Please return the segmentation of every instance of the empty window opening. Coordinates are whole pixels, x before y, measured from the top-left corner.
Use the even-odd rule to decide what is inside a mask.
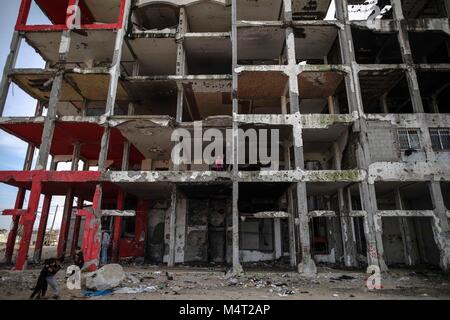
[[[367,113],[395,113],[399,114],[406,113],[413,113],[413,110],[410,93],[405,72],[401,70],[391,69],[392,70],[372,71],[360,71],[360,84],[364,110]]]
[[[297,63],[318,64],[340,64],[341,60],[339,42],[337,28],[333,26],[307,26],[305,27],[298,27],[294,28],[296,56]]]
[[[369,30],[356,28],[352,28],[352,31],[355,53],[357,63],[364,64],[393,64],[402,63],[402,58],[397,33],[376,33]]]
[[[450,112],[450,108],[448,102],[450,98],[450,72],[442,71],[443,72],[423,71],[417,71],[417,77],[419,84],[420,92],[423,104],[424,110],[427,113],[446,113]]]
[[[322,218],[312,218],[310,224],[311,233],[312,241],[312,252],[315,254],[323,254],[325,255],[330,253],[329,247],[328,230],[327,218],[320,217]]]
[[[446,206],[447,210],[450,210],[450,182],[440,182],[442,194],[444,200],[445,208]],[[450,221],[450,218],[449,219]]]
[[[420,211],[429,210],[433,210],[433,204],[428,186],[426,182],[407,182],[403,183],[397,182],[376,182],[375,186],[377,198],[377,205],[379,210],[415,210]]]
[[[409,32],[409,40],[413,57],[415,63],[427,63],[431,64],[442,63],[450,63],[450,36],[442,32],[433,32],[430,31],[426,32]]]
[[[382,227],[383,231],[382,235],[385,261],[389,267],[402,267],[410,264],[414,266],[424,266],[434,268],[439,268],[440,254],[433,235],[432,222],[432,218],[400,217],[391,217],[387,218],[382,218]]]
[[[418,1],[402,0],[402,5],[403,13],[406,19],[431,18],[447,18],[447,13],[445,4],[445,0],[430,0]]]
[[[149,5],[135,8],[132,13],[132,21],[134,28],[141,30],[155,30],[170,29],[177,30],[179,23],[179,8],[174,6],[161,4],[155,5]]]
[[[283,65],[287,64],[286,47],[286,34],[284,28],[274,27],[242,27],[238,29],[237,44],[238,51],[237,56],[239,65]]]

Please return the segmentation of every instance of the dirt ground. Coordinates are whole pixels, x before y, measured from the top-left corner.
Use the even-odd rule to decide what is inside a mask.
[[[123,266],[126,273],[126,279],[118,290],[129,292],[133,289],[141,293],[125,293],[113,292],[107,295],[98,297],[84,297],[83,291],[77,290],[72,291],[68,290],[65,284],[65,273],[62,269],[58,274],[58,279],[61,289],[61,299],[70,300],[110,299],[133,300],[164,300],[168,299],[221,300],[227,299],[232,300],[245,299],[262,300],[285,299],[335,299],[339,300],[360,299],[443,299],[450,300],[450,277],[439,272],[433,271],[416,271],[401,269],[392,270],[382,275],[382,290],[368,290],[365,284],[365,280],[368,275],[360,271],[337,270],[325,267],[319,267],[317,276],[310,279],[305,278],[294,272],[276,272],[258,269],[248,269],[241,277],[227,277],[224,271],[219,268],[193,267],[183,266],[171,269],[161,266],[134,265]],[[23,299],[28,299],[39,273],[38,267],[22,272],[8,271],[5,266],[1,266],[0,273],[0,300]],[[47,299],[51,299],[52,293],[49,288]]]

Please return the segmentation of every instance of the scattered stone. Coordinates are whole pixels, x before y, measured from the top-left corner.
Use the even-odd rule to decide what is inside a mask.
[[[332,278],[329,279],[337,281],[347,280],[351,280],[355,279],[354,277],[346,275],[341,275],[340,277]]]
[[[236,286],[239,282],[237,278],[233,277],[234,278],[229,278],[227,281],[227,285],[230,286]]]
[[[125,287],[114,290],[114,293],[117,294],[132,294],[147,293],[151,293],[157,291],[157,288],[154,286],[147,286],[143,285],[145,286],[140,286],[136,288],[133,288]]]
[[[93,291],[102,291],[112,289],[118,287],[122,282],[125,278],[125,274],[121,265],[115,264],[110,264],[104,266],[98,270],[90,273],[86,274],[86,289]]]
[[[128,276],[127,274],[126,281],[133,284],[137,284],[141,282],[143,280],[141,280],[134,276],[130,274]]]

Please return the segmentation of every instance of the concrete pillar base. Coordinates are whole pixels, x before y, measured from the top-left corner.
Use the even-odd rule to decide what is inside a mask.
[[[243,274],[244,272],[243,268],[241,264],[236,264],[234,265],[233,266],[232,273],[234,276],[238,276]]]
[[[298,268],[298,272],[303,275],[308,277],[312,277],[316,276],[317,272],[317,268],[315,263],[313,259],[309,258],[305,259],[304,258],[300,264],[299,262]]]

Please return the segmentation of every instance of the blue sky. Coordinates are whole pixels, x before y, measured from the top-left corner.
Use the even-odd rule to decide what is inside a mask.
[[[22,170],[27,144],[0,130],[0,170]],[[9,51],[10,43],[20,4],[20,0],[9,0],[7,1],[2,1],[2,9],[0,12],[0,27],[2,31],[0,34],[0,67],[2,70]],[[36,101],[23,92],[18,87],[13,85],[10,89],[7,102],[5,107],[4,116],[24,116],[33,115],[36,104]],[[21,68],[42,68],[45,64],[37,53],[23,41],[22,44],[16,67]],[[13,208],[16,195],[17,189],[0,183],[0,210]],[[47,20],[37,7],[33,6],[29,18],[29,23],[46,23]],[[9,229],[10,225],[10,217],[0,217],[0,228],[5,229]]]

